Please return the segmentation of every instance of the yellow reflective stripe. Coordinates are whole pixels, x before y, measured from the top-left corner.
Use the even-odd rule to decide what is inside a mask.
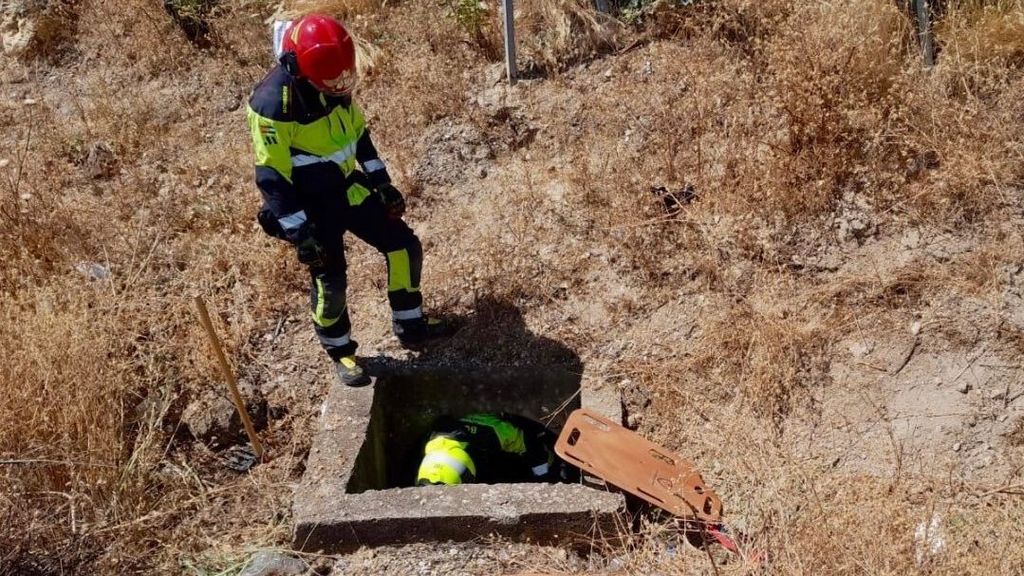
[[[443,453],[448,457],[459,462],[476,477],[476,471],[475,464],[466,450],[468,443],[460,442],[449,437],[441,435],[430,440],[426,445],[423,454],[428,455],[434,453]]]
[[[325,292],[322,280],[318,278],[315,281],[317,289],[317,298],[316,307],[313,315],[313,319],[316,324],[323,328],[327,328],[335,324],[341,317],[341,315],[334,318],[324,318],[325,298]]]
[[[458,485],[462,483],[461,473],[457,470],[449,466],[446,466],[439,462],[428,461],[426,457],[418,469],[417,478],[418,483],[426,481],[431,484]]]
[[[324,162],[333,162],[338,164],[345,176],[349,176],[357,167],[355,156],[358,142],[365,132],[366,128],[365,118],[358,106],[353,103],[351,107],[336,106],[329,114],[309,124],[301,125],[295,124],[294,133],[290,135],[290,149],[299,152],[288,158],[292,166],[297,167]]]
[[[386,253],[388,264],[388,291],[405,290],[411,292],[415,292],[412,283],[409,254],[406,249]]]
[[[314,154],[296,154],[291,157],[291,162],[294,167],[300,167],[313,164],[328,162],[333,162],[337,163],[343,167],[350,164],[354,165],[354,158],[357,148],[357,143],[353,142],[347,146],[326,156],[321,156]]]

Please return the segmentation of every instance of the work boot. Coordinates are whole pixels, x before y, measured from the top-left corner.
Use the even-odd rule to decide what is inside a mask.
[[[402,345],[408,348],[414,348],[422,345],[432,340],[449,336],[452,331],[450,325],[442,319],[421,317],[416,319],[406,320],[397,320],[393,322],[393,330]]]
[[[340,381],[343,385],[351,387],[361,387],[370,384],[370,379],[364,372],[356,361],[354,356],[344,356],[335,365],[337,374]]]

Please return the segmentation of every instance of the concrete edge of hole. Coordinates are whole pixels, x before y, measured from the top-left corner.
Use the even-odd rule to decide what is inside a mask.
[[[299,549],[324,553],[348,553],[362,546],[393,545],[433,541],[462,541],[491,536],[497,536],[546,544],[588,542],[603,535],[615,535],[624,501],[621,494],[600,491],[577,484],[477,484],[390,489],[346,495],[343,484],[325,483],[295,500],[294,509],[296,521],[293,545]]]
[[[615,537],[621,526],[625,502],[624,495],[583,484],[480,484],[451,487],[396,488],[352,494],[345,492],[370,423],[374,386],[354,389],[332,384],[318,422],[318,431],[309,454],[306,471],[293,500],[293,546],[297,549],[331,554],[350,552],[361,546],[395,545],[428,541],[465,541],[493,535],[532,542],[573,544],[590,542],[596,537]],[[581,382],[580,404],[621,422],[621,404],[616,389]]]

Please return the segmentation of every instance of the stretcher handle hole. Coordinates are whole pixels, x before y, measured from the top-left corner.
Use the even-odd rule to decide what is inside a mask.
[[[580,463],[582,468],[588,466],[585,460],[582,459],[570,452],[566,452],[565,455],[566,456]]]
[[[714,508],[714,506],[711,498],[707,498],[704,503],[703,510],[705,514],[711,514]]]
[[[568,437],[566,441],[568,445],[572,446],[576,445],[579,439],[581,434],[579,428],[573,428]]]
[[[656,459],[661,461],[670,466],[675,466],[676,464],[674,459],[654,449],[650,449],[649,454]]]

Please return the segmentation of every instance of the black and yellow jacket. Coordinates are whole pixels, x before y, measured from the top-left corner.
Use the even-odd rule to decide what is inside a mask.
[[[278,65],[256,86],[248,104],[247,114],[255,157],[255,177],[266,207],[283,229],[286,238],[293,241],[301,239],[307,231],[307,217],[301,199],[303,192],[295,187],[293,175],[305,167],[333,163],[347,179],[360,165],[371,188],[391,180],[373,144],[361,109],[349,96],[335,97],[322,94],[306,81],[295,77]],[[356,182],[345,186],[349,204],[358,205],[371,193],[366,187]]]
[[[477,413],[458,418],[442,417],[434,424],[434,431],[425,446],[417,478],[417,484],[457,484],[465,482],[497,483],[507,482],[558,481],[561,469],[553,466],[555,459],[553,448],[556,436],[541,423],[516,415],[507,414]]]

